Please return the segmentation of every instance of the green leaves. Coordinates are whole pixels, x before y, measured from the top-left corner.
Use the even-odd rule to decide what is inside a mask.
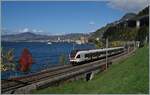
[[[15,70],[16,69],[16,65],[14,59],[14,49],[9,49],[9,50],[4,52],[2,48],[1,49],[1,71],[11,70]]]
[[[60,64],[64,64],[62,65],[66,64],[67,60],[65,54],[61,54],[59,60]]]

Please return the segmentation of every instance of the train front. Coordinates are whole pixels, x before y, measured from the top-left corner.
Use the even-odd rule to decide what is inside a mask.
[[[75,65],[77,62],[76,55],[78,51],[79,50],[72,50],[70,54],[69,55],[70,64]]]

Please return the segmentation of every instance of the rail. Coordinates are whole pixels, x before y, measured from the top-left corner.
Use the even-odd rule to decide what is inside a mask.
[[[101,70],[103,70],[102,68],[106,69],[103,67],[106,65],[105,62],[105,58],[100,59],[102,60],[98,60],[91,62],[90,63],[76,66],[67,65],[63,67],[61,67],[45,70],[36,74],[19,78],[19,80],[11,79],[13,80],[2,80],[2,93],[28,93],[33,89],[38,89],[46,87],[51,85],[56,84],[63,80],[68,80],[66,79],[72,78],[81,74],[85,73],[89,71],[95,70],[99,68],[101,68]],[[109,56],[108,57],[109,60],[114,60],[114,59],[126,54],[126,52],[120,52],[120,53]],[[25,90],[27,91],[24,91]]]

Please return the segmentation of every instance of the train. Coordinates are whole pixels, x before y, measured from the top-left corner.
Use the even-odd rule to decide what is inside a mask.
[[[70,65],[71,63],[74,67],[74,65],[78,65],[82,63],[86,63],[88,60],[88,62],[91,61],[98,59],[100,59],[101,57],[101,59],[106,57],[106,51],[107,53],[108,58],[109,57],[120,53],[124,52],[125,48],[126,47],[112,47],[114,48],[109,48],[99,49],[85,50],[75,50],[71,51],[70,56],[69,54]]]

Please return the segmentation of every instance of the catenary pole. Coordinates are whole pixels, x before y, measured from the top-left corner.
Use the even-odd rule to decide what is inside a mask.
[[[106,38],[106,71],[107,69],[108,65],[107,67],[108,63],[108,49],[107,51],[108,47],[108,38]]]

